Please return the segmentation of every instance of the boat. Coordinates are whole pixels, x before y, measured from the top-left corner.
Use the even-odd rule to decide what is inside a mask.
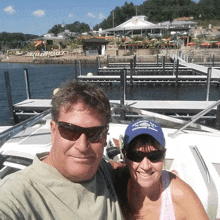
[[[122,158],[121,151],[123,135],[128,124],[132,121],[142,118],[152,120],[161,125],[165,136],[167,151],[164,164],[164,169],[175,172],[178,176],[190,185],[199,197],[210,219],[220,219],[220,145],[220,130],[215,129],[195,122],[202,117],[212,109],[220,104],[220,99],[213,104],[194,116],[188,121],[136,108],[131,105],[124,105],[116,103],[111,103],[112,113],[112,118],[109,126],[109,130],[107,138],[107,146],[104,151],[104,157],[108,160],[113,160],[121,162]],[[49,151],[51,147],[50,122],[51,119],[50,108],[44,112],[5,130],[0,133],[0,180],[9,174],[25,168],[32,163],[36,153],[45,152]]]

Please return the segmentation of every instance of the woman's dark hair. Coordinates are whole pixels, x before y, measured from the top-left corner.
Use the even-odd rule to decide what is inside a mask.
[[[148,149],[149,146],[153,146],[157,149],[155,150],[165,151],[165,148],[162,146],[160,144],[155,138],[150,135],[146,134],[141,134],[143,135],[139,135],[132,140],[128,145],[129,146],[124,146],[123,148],[123,152],[127,151],[131,149],[135,149],[137,146],[140,147],[148,147],[144,149],[146,150],[146,151],[151,149]]]

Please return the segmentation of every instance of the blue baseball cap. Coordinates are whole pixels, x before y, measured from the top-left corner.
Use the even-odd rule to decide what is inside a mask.
[[[136,137],[140,135],[147,134],[151,136],[156,139],[159,143],[159,144],[165,148],[165,140],[163,132],[161,126],[156,123],[152,121],[146,119],[142,119],[137,121],[136,121],[129,124],[125,132],[124,141],[124,145],[125,147]]]

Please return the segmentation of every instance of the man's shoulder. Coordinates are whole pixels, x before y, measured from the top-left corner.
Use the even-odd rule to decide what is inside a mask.
[[[21,185],[27,183],[28,181],[28,176],[26,175],[28,170],[24,169],[25,170],[21,170],[11,174],[7,176],[3,179],[0,182],[0,187],[1,189],[8,188],[10,189],[11,188],[21,187]]]
[[[102,169],[106,169],[105,170],[111,171],[112,167],[110,163],[105,159],[103,158],[100,163],[100,166],[98,166]]]

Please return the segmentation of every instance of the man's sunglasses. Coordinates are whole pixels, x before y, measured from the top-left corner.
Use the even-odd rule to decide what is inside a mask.
[[[159,150],[148,152],[147,153],[139,151],[132,149],[131,149],[127,151],[126,155],[127,159],[128,159],[135,162],[141,162],[146,156],[151,162],[155,163],[160,161],[164,159],[166,151],[167,150],[163,151]]]
[[[61,136],[65,139],[72,141],[76,141],[82,134],[85,134],[87,139],[92,143],[99,141],[107,132],[108,128],[109,127],[105,125],[105,126],[92,127],[86,128],[71,124],[72,123],[68,123],[59,121],[55,121],[58,126],[59,131]]]

